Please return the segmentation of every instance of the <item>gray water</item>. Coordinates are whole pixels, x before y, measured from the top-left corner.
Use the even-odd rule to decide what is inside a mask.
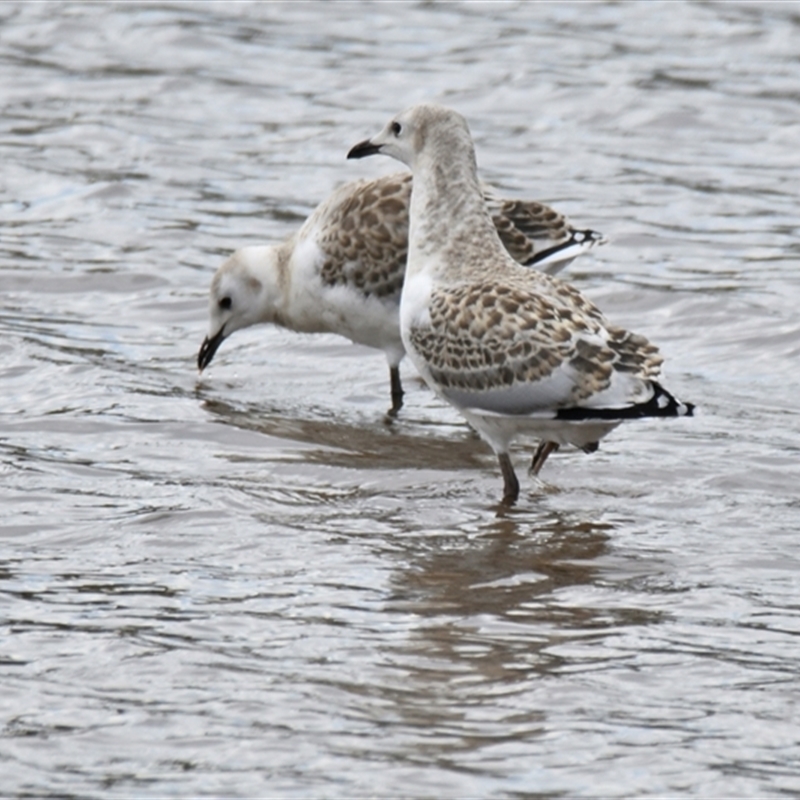
[[[506,3],[502,4],[266,3],[55,4],[8,2],[0,5],[0,175],[0,509],[0,794],[6,796],[491,797],[626,796],[763,797],[800,794],[800,357],[798,188],[800,184],[800,3]],[[383,356],[332,336],[301,336],[269,327],[232,336],[200,378],[194,361],[206,329],[206,294],[213,271],[234,248],[284,238],[337,184],[398,169],[389,159],[344,160],[349,146],[380,129],[390,115],[422,99],[444,102],[465,114],[474,132],[482,176],[510,196],[546,200],[611,241],[571,266],[567,275],[614,319],[656,341],[666,358],[666,385],[700,408],[695,419],[630,423],[613,432],[592,457],[569,449],[551,456],[539,484],[524,476],[529,445],[514,453],[524,488],[517,508],[499,515],[500,470],[488,449],[402,365],[407,404],[395,425],[385,425],[389,381]]]

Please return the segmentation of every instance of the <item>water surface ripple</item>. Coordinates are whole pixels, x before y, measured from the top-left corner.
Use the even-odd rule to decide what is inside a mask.
[[[0,289],[0,631],[0,793],[4,796],[472,797],[794,796],[800,793],[800,506],[798,141],[800,11],[796,3],[202,3],[19,3],[0,4]],[[237,246],[278,241],[340,182],[397,169],[388,159],[347,163],[345,152],[402,108],[431,98],[458,108],[473,126],[482,176],[512,196],[544,199],[611,241],[570,268],[570,278],[616,321],[648,335],[665,352],[668,385],[701,409],[694,420],[629,424],[608,437],[597,454],[563,451],[550,459],[540,484],[525,478],[519,506],[497,516],[500,476],[489,450],[402,365],[408,403],[397,423],[386,426],[387,378],[384,357],[331,336],[300,336],[267,327],[240,333],[223,345],[211,369],[198,378],[194,360],[206,327],[206,291],[215,267]],[[514,453],[522,473],[529,445]]]

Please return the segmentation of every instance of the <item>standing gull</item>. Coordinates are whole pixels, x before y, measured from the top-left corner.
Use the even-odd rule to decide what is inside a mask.
[[[298,332],[339,334],[357,343],[384,351],[390,368],[392,416],[401,408],[403,393],[398,369],[405,352],[400,333],[399,306],[407,253],[411,173],[399,173],[372,180],[355,181],[342,186],[321,204],[296,233],[277,245],[246,247],[236,251],[218,270],[211,283],[209,303],[210,330],[198,353],[198,366],[201,371],[210,363],[223,340],[235,331],[259,323],[272,323]],[[565,217],[542,203],[498,198],[490,188],[481,186],[482,200],[502,241],[513,258],[526,265],[554,273],[579,255],[605,239],[593,230],[575,230]]]
[[[520,433],[532,433],[541,439],[530,469],[536,475],[551,451],[570,443],[592,453],[600,439],[627,418],[691,416],[694,406],[680,402],[658,383],[662,359],[656,347],[641,336],[610,324],[593,304],[569,284],[538,271],[522,268],[504,249],[484,202],[478,180],[473,143],[465,119],[454,111],[435,105],[418,105],[393,118],[378,135],[351,148],[349,159],[384,153],[410,166],[413,174],[407,268],[400,309],[401,338],[414,365],[435,392],[454,406],[492,447],[498,458],[504,479],[503,504],[512,505],[519,496],[519,485],[509,454],[510,443]]]

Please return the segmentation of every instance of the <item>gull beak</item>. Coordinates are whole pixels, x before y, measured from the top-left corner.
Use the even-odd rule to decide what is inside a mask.
[[[210,338],[206,336],[200,348],[197,359],[198,367],[201,372],[212,360],[215,354],[225,337],[224,332],[224,324],[214,336]]]
[[[347,159],[357,159],[380,153],[382,146],[374,144],[369,139],[361,142],[352,147],[347,155]]]

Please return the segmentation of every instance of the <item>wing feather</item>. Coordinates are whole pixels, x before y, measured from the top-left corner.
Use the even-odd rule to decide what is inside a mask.
[[[596,307],[569,285],[543,275],[526,272],[516,280],[512,277],[500,283],[489,281],[474,281],[433,290],[428,308],[430,323],[411,328],[409,340],[444,396],[461,407],[478,408],[498,413],[533,414],[573,407],[619,407],[649,399],[662,359],[657,349],[643,337],[610,325]]]

